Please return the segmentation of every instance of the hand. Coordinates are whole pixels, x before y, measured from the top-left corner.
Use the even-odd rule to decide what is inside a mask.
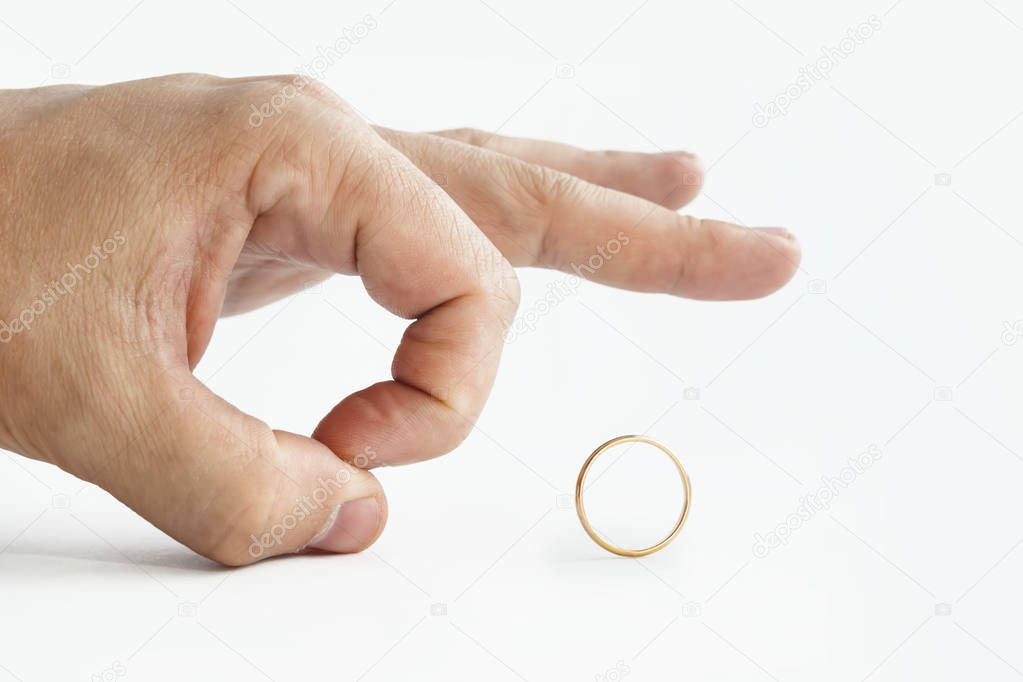
[[[745,298],[765,295],[789,280],[800,258],[795,240],[783,230],[755,230],[679,216],[673,211],[697,194],[702,177],[693,156],[583,151],[555,144],[457,130],[425,136],[369,127],[340,99],[318,83],[283,77],[228,80],[184,74],[102,87],[62,87],[0,93],[0,446],[56,466],[104,488],[167,533],[202,554],[231,566],[311,547],[334,552],[362,551],[377,538],[386,520],[386,500],[377,479],[361,465],[410,462],[449,452],[466,436],[488,393],[519,296],[512,264],[557,268],[615,286],[701,298]],[[394,313],[412,320],[393,359],[392,378],[346,397],[323,419],[312,438],[274,430],[217,397],[192,375],[220,315],[246,311],[295,292],[335,273],[360,275],[373,299]],[[617,242],[613,258],[589,259]]]

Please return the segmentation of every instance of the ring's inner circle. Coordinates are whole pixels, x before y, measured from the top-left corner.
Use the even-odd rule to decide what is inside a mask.
[[[610,447],[599,454],[590,465],[584,481],[582,500],[587,517],[594,531],[606,541],[623,549],[637,550],[652,546],[664,540],[672,531],[680,516],[685,500],[685,488],[679,472],[672,458],[655,446],[641,442],[627,442]]]

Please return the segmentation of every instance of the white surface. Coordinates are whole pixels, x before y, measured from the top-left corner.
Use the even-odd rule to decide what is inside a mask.
[[[1023,676],[1023,495],[1023,427],[1019,416],[1023,344],[1002,342],[1003,323],[1023,319],[1023,212],[1021,205],[1023,9],[1009,1],[796,3],[553,2],[246,2],[121,2],[6,3],[0,13],[0,75],[5,88],[60,81],[104,82],[188,70],[234,75],[293,71],[369,13],[379,25],[322,78],[376,122],[417,130],[468,125],[598,147],[692,149],[712,165],[705,194],[691,212],[794,229],[805,247],[803,269],[786,289],[765,301],[713,305],[586,286],[511,345],[480,427],[455,454],[426,464],[379,472],[391,501],[390,525],[377,545],[361,556],[291,558],[234,571],[217,568],[174,543],[106,495],[42,464],[0,456],[0,680],[141,679],[596,680],[785,680],[1016,679]],[[227,397],[278,427],[307,433],[337,398],[387,375],[391,350],[402,324],[373,306],[357,281],[335,279],[318,290],[223,324],[198,372]],[[572,491],[579,465],[592,448],[612,435],[646,431],[682,454],[695,485],[691,521],[674,546],[642,561],[611,557],[592,544],[558,496]],[[874,14],[882,27],[766,128],[752,125],[752,112],[798,78],[800,69]],[[878,460],[762,559],[753,554],[755,533],[767,534],[856,455],[878,446]],[[629,457],[598,485],[624,485],[664,471],[655,458]],[[667,492],[621,509],[643,530],[663,526]],[[557,275],[523,271],[523,311],[530,309]],[[573,65],[574,78],[555,78],[557,64]],[[935,390],[947,386],[952,400],[935,402]]]

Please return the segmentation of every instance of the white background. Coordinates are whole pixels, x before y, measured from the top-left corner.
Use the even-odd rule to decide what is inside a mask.
[[[173,542],[105,494],[50,467],[3,454],[0,467],[0,680],[139,679],[596,680],[792,680],[1017,679],[1023,676],[1023,429],[1019,416],[1023,351],[1012,325],[1023,317],[1022,91],[1023,9],[1009,0],[820,2],[540,2],[371,0],[345,3],[120,0],[101,3],[5,3],[0,12],[0,84],[13,88],[65,81],[99,83],[181,71],[239,75],[295,71],[369,14],[378,26],[322,78],[374,122],[417,130],[472,126],[602,148],[688,149],[701,154],[710,170],[705,193],[687,211],[756,225],[787,225],[800,236],[804,263],[791,285],[766,300],[742,303],[702,303],[584,286],[511,344],[480,426],[454,454],[428,463],[379,472],[392,506],[389,526],[373,549],[359,556],[287,558],[235,571],[219,568]],[[307,433],[339,397],[385,377],[403,323],[374,307],[356,280],[337,280],[266,309],[221,323],[198,373],[227,397],[277,427]],[[584,457],[607,437],[645,432],[678,451],[694,480],[693,514],[675,545],[644,560],[614,558],[589,541],[565,500]],[[594,503],[625,539],[643,541],[671,520],[673,483],[665,462],[636,448],[593,487]],[[872,14],[882,26],[764,128],[754,126],[751,115]],[[764,558],[753,555],[754,537],[774,530],[855,456],[878,447],[880,458]],[[530,310],[560,275],[526,270],[522,310]]]

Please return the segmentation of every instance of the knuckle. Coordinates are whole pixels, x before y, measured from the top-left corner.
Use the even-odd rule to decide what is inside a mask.
[[[185,161],[189,167],[198,169],[185,188],[194,195],[194,190],[228,192],[237,205],[230,205],[241,217],[246,218],[272,204],[285,192],[297,188],[312,169],[332,176],[336,173],[346,177],[356,141],[368,128],[348,104],[322,83],[301,75],[281,75],[227,82],[208,93],[199,105],[200,113],[185,142],[202,152],[189,154]],[[233,214],[218,222],[234,225]],[[213,205],[222,210],[217,203],[206,201],[201,206]]]
[[[263,128],[265,124],[277,123],[285,112],[293,112],[301,122],[325,116],[358,118],[353,107],[322,82],[305,75],[296,74],[272,76],[238,83],[227,89],[229,97],[235,99],[233,108],[239,116],[229,116],[228,121],[243,122],[251,129]]]
[[[551,229],[558,221],[559,209],[584,199],[586,185],[571,175],[543,166],[521,162],[508,163],[512,186],[518,188],[519,205],[516,212],[525,217],[514,222],[522,225],[520,238],[527,234],[532,244],[532,263],[547,266],[554,265],[549,259],[558,252],[552,243],[558,231]]]
[[[353,111],[351,105],[326,84],[319,80],[305,76],[292,76],[293,81],[300,92],[299,96],[328,105],[333,108],[347,113]]]
[[[682,235],[682,243],[692,246],[681,250],[677,259],[668,259],[672,273],[666,273],[663,281],[672,283],[670,291],[677,292],[682,290],[687,281],[691,280],[701,258],[706,258],[709,254],[717,251],[720,245],[718,237],[714,230],[707,229],[702,219],[686,215],[676,214],[676,232]],[[693,248],[696,244],[700,244],[699,248]]]
[[[486,147],[488,142],[493,135],[479,129],[465,127],[444,131],[444,135],[474,146],[482,147]]]
[[[513,164],[513,170],[517,184],[524,192],[527,198],[538,207],[545,210],[574,194],[579,192],[579,183],[572,176],[544,166],[524,162]]]
[[[285,500],[284,478],[276,470],[286,470],[287,463],[282,461],[271,432],[268,428],[260,443],[256,444],[252,452],[239,455],[239,461],[224,472],[221,484],[215,488],[212,499],[206,510],[207,526],[206,541],[199,551],[220,564],[232,566],[246,565],[265,557],[285,551],[294,543],[272,534],[278,520],[274,516]]]
[[[303,74],[292,73],[264,77],[255,82],[260,89],[267,90],[271,92],[288,89],[289,94],[294,88],[294,96],[311,99],[326,103],[342,105],[346,107],[350,106],[326,84],[319,80]]]
[[[431,439],[430,446],[420,452],[421,457],[428,459],[444,455],[456,449],[472,432],[478,414],[482,408],[463,387],[449,387],[444,389],[434,388],[428,392],[433,399],[420,401],[415,409],[407,414],[406,423],[417,428],[428,429],[434,435]]]

